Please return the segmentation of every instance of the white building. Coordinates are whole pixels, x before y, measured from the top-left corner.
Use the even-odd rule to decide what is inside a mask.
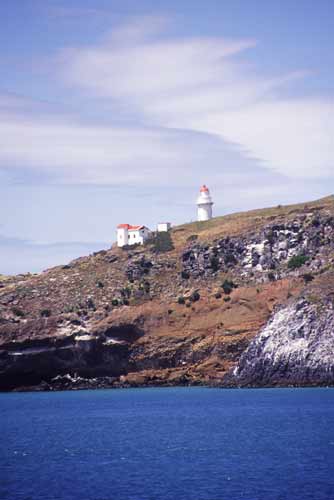
[[[134,226],[127,224],[119,224],[117,227],[117,244],[120,248],[126,245],[142,244],[150,237],[151,233],[150,229],[145,226],[141,225]]]
[[[204,184],[200,189],[200,193],[197,199],[197,211],[198,215],[197,220],[200,221],[206,221],[212,218],[212,206],[213,204],[208,187]]]
[[[160,222],[162,223],[158,223],[157,227],[157,231],[160,232],[168,232],[171,228],[171,223],[169,222]]]

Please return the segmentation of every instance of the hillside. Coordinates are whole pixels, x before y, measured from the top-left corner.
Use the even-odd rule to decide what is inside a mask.
[[[333,340],[334,262],[334,196],[309,203],[264,209],[218,217],[206,222],[187,224],[174,228],[163,241],[154,240],[143,246],[121,249],[114,247],[45,271],[39,275],[0,276],[0,389],[7,390],[28,388],[45,389],[191,384],[240,385],[254,386],[269,385],[313,385],[334,384]]]

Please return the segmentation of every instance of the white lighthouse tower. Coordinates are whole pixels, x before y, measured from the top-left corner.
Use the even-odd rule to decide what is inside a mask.
[[[212,218],[212,206],[213,204],[208,187],[204,184],[200,189],[200,193],[197,199],[198,215],[197,219],[199,220],[197,221],[206,221]]]

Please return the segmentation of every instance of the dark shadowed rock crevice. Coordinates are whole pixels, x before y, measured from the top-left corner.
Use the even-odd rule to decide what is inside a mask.
[[[9,390],[19,386],[31,386],[45,382],[50,382],[54,377],[70,374],[86,378],[107,376],[112,377],[117,377],[131,370],[131,359],[129,353],[129,341],[114,338],[109,335],[99,337],[92,335],[85,334],[74,336],[56,341],[45,339],[32,342],[14,343],[3,345],[0,354],[0,390]]]

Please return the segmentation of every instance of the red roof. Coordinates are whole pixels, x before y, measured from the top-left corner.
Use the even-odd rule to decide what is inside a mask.
[[[204,184],[205,185],[202,185],[201,189],[200,187],[200,192],[207,192],[209,191],[208,187]]]
[[[128,229],[130,231],[139,230],[145,227],[146,226],[140,225],[136,225],[124,224],[120,224],[116,227],[118,228],[121,229]]]

